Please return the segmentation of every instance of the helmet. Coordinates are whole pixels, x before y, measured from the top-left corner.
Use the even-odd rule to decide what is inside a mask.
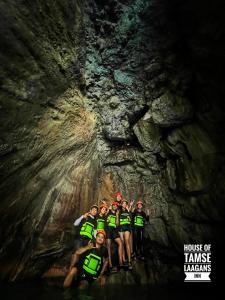
[[[96,204],[92,205],[90,209],[95,208],[99,209],[98,208],[98,206],[99,205]]]
[[[120,192],[116,192],[115,195],[115,197],[120,196],[122,197],[122,193]]]
[[[105,230],[101,229],[102,230],[98,230],[96,236],[97,238],[97,235],[101,233],[102,234],[103,234],[106,239],[106,234]]]
[[[108,206],[108,205],[104,203],[100,205],[100,209],[102,209],[104,206],[107,210]]]
[[[118,205],[118,202],[114,201],[110,204],[115,205],[119,206]]]
[[[143,204],[142,200],[138,200],[136,204],[136,205],[140,204],[144,205]]]

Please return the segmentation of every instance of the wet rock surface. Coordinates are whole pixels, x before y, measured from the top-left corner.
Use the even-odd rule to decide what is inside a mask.
[[[169,279],[165,274],[176,278],[183,267],[182,255],[184,243],[221,242],[224,214],[224,113],[224,86],[223,82],[224,50],[220,42],[224,34],[223,18],[220,14],[219,0],[210,5],[171,1],[170,8],[164,0],[99,1],[89,0],[84,2],[71,0],[67,1],[29,1],[15,5],[14,1],[1,3],[1,81],[0,106],[1,126],[0,130],[1,184],[0,222],[1,226],[0,269],[2,278],[13,280],[42,275],[54,263],[67,264],[74,245],[75,235],[72,221],[92,205],[105,198],[111,201],[116,190],[121,190],[125,198],[132,200],[141,197],[150,213],[150,222],[146,229],[146,254],[148,258],[147,272],[142,263],[136,264],[134,277],[127,273],[110,277],[108,284],[114,284],[122,281],[129,285],[139,280],[150,283]],[[215,15],[205,23],[201,20],[207,20],[212,11]]]

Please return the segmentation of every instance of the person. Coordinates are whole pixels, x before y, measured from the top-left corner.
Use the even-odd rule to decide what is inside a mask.
[[[116,243],[118,248],[118,252],[119,266],[122,267],[123,265],[123,247],[122,242],[120,238],[118,230],[119,220],[119,216],[118,203],[114,201],[111,204],[111,208],[108,212],[107,216],[106,217],[106,238],[107,246],[109,257],[109,268],[111,273],[117,272],[117,268],[113,267],[112,260],[112,241],[114,240]]]
[[[63,286],[65,289],[71,286],[74,279],[76,276],[78,287],[83,288],[87,286],[87,284],[92,284],[95,280],[99,281],[101,285],[105,283],[105,279],[104,275],[108,265],[108,252],[106,247],[104,246],[105,242],[105,232],[102,230],[97,232],[96,239],[95,243],[90,241],[86,246],[79,248],[76,252],[76,256],[79,258],[75,265],[69,271],[64,281]]]
[[[115,195],[115,200],[118,204],[119,209],[121,207],[122,193],[120,192],[116,192]]]
[[[116,200],[118,203],[118,208],[121,209],[122,202],[123,196],[122,198],[122,193],[120,192],[116,192],[115,195]],[[131,225],[130,240],[130,246],[132,257],[134,257],[133,248],[133,232],[132,227]],[[134,200],[132,200],[127,208],[130,212],[131,211],[134,203]]]
[[[131,257],[133,258],[135,257],[133,249],[133,225],[131,221],[130,230],[130,243]],[[129,206],[127,208],[129,212],[132,212],[133,208],[133,205],[135,201],[133,200],[131,200]],[[132,219],[132,215],[131,213],[131,217]]]
[[[122,199],[121,204],[121,209],[119,215],[119,231],[120,237],[122,241],[123,245],[123,260],[125,263],[125,250],[126,248],[126,253],[128,260],[128,264],[129,270],[132,270],[131,255],[130,239],[131,229],[131,223],[132,217],[130,212],[129,211],[128,201],[126,199]]]
[[[108,208],[107,204],[101,204],[100,207],[100,211],[96,218],[97,228],[97,230],[105,230],[106,222],[106,216]]]
[[[136,203],[137,208],[134,210],[132,218],[133,222],[133,236],[134,248],[135,256],[144,260],[144,230],[146,222],[149,221],[149,215],[146,215],[144,211],[143,210],[143,204],[142,200],[138,200],[137,205]]]
[[[96,217],[98,210],[98,206],[96,205],[92,205],[89,212],[86,213],[74,221],[74,226],[79,226],[79,236],[78,243],[76,249],[85,246],[93,239],[95,234],[96,234]],[[77,258],[77,257],[74,252],[72,256],[70,265],[70,269],[75,265]]]

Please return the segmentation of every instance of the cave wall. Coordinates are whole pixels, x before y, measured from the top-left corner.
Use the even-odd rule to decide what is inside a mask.
[[[211,3],[188,1],[141,0],[81,1],[40,1],[6,1],[1,4],[1,91],[0,95],[1,135],[1,207],[1,237],[0,262],[1,276],[12,280],[39,275],[56,259],[60,262],[67,263],[60,258],[68,254],[74,238],[73,222],[75,217],[103,198],[112,199],[115,192],[120,189],[128,200],[142,198],[150,215],[150,223],[146,230],[147,249],[151,267],[155,273],[166,273],[179,263],[178,256],[183,254],[183,243],[218,242],[221,238],[224,215],[224,100],[223,70],[224,58],[224,48],[221,42],[225,32],[219,1]],[[169,268],[163,267],[170,262]]]
[[[169,3],[165,1],[113,1],[103,4],[97,1],[92,1],[92,5],[85,9],[85,21],[88,29],[87,40],[87,58],[85,75],[89,109],[97,114],[101,129],[98,138],[102,150],[101,157],[103,164],[103,186],[108,185],[111,189],[104,188],[106,198],[112,195],[113,190],[122,190],[125,198],[132,199],[143,198],[150,213],[151,220],[147,230],[147,236],[152,243],[148,250],[161,258],[172,254],[172,258],[182,252],[183,244],[188,242],[219,241],[221,234],[220,227],[224,219],[224,204],[221,195],[223,194],[224,160],[224,124],[223,85],[220,77],[223,73],[223,61],[220,41],[224,33],[222,26],[222,16],[219,11],[220,1],[208,5],[202,2],[196,4],[192,1],[173,1]]]
[[[33,264],[38,264],[44,253],[48,256],[61,254],[63,250],[63,241],[66,236],[66,228],[71,225],[71,221],[78,212],[88,209],[90,202],[94,201],[96,191],[91,187],[96,185],[96,179],[99,167],[96,150],[96,119],[94,115],[86,110],[84,106],[85,99],[82,93],[84,86],[84,78],[82,72],[82,67],[84,63],[85,43],[83,35],[83,9],[80,1],[8,1],[1,3],[1,89],[0,97],[1,107],[1,203],[0,211],[1,217],[1,276],[14,279],[24,273],[28,276],[36,274]],[[84,183],[90,180],[90,184]]]

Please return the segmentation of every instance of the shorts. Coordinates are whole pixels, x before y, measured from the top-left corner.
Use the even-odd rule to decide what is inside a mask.
[[[90,284],[94,282],[97,278],[98,277],[94,277],[85,273],[84,271],[81,271],[79,275],[78,276],[78,280],[79,282],[84,280],[88,282]]]
[[[83,263],[82,263],[78,261],[75,265],[74,268],[75,266],[78,270],[78,274],[77,281],[79,282],[84,280],[88,282],[89,283],[90,283],[94,282],[97,278],[98,277],[94,277],[86,272],[83,268]]]
[[[134,231],[133,229],[134,233],[138,233],[142,232],[143,234],[144,230],[144,227],[138,226],[134,226]]]
[[[134,225],[132,224],[131,223],[130,228],[131,232],[135,231],[134,230]]]
[[[123,232],[127,231],[131,232],[131,225],[120,225],[119,228],[119,232]]]
[[[106,231],[106,239],[108,239],[115,240],[115,239],[120,237],[118,232],[118,228],[108,227],[107,227],[105,231]]]

